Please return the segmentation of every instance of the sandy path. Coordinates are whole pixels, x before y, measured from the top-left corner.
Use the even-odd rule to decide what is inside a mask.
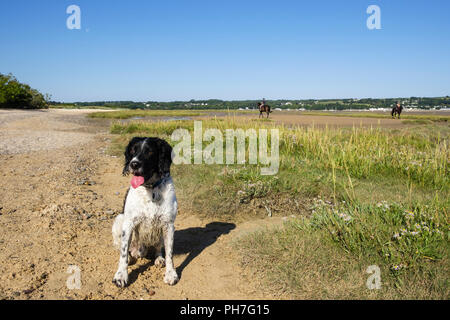
[[[118,289],[111,283],[117,264],[118,254],[112,246],[111,229],[113,218],[121,212],[124,193],[130,181],[120,175],[122,160],[105,154],[110,137],[107,133],[108,121],[86,119],[82,110],[20,111],[0,110],[0,299],[239,299],[274,298],[256,290],[251,274],[244,272],[239,266],[237,254],[232,250],[232,243],[240,234],[268,225],[277,225],[282,220],[275,218],[250,222],[238,225],[217,221],[203,221],[183,210],[183,203],[179,204],[180,210],[176,223],[174,263],[181,278],[177,286],[169,287],[163,283],[164,270],[154,266],[152,261],[144,259],[129,267],[131,284],[127,289]],[[81,271],[81,289],[70,289],[66,286],[70,275],[67,271],[72,264]]]

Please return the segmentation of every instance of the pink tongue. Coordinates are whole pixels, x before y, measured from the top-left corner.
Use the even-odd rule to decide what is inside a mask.
[[[132,181],[131,179],[131,184],[134,189],[135,189],[144,183],[145,180],[144,177],[140,176],[133,176]]]

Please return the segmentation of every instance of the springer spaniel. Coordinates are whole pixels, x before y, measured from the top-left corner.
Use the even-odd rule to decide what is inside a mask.
[[[146,256],[148,249],[155,249],[155,265],[162,267],[166,265],[164,282],[170,285],[178,283],[178,275],[174,268],[172,259],[174,235],[174,223],[177,212],[177,202],[174,185],[170,173],[170,168],[172,161],[172,148],[167,142],[158,138],[151,138],[135,137],[129,143],[125,152],[125,164],[122,175],[132,174],[131,186],[128,190],[125,198],[123,214],[119,214],[115,219],[112,230],[115,245],[120,249],[120,256],[118,268],[112,282],[119,287],[125,287],[128,282],[128,275],[129,253],[133,261]],[[163,244],[165,249],[165,260],[163,257],[161,251]]]

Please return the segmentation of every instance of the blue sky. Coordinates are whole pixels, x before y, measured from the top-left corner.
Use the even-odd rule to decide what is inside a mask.
[[[450,95],[450,1],[350,0],[318,1],[188,0],[183,1],[55,0],[6,0],[0,2],[0,73],[12,73],[20,80],[45,93],[51,93],[54,100],[63,101],[129,100],[140,101],[154,100],[163,101],[216,98],[223,99],[308,99],[380,97],[439,96]],[[374,4],[381,8],[381,30],[370,30],[366,27],[367,7]],[[74,3],[81,8],[81,30],[68,30],[66,8]]]

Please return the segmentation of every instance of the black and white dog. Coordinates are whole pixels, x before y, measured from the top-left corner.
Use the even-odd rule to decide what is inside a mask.
[[[155,249],[155,264],[162,267],[166,265],[164,282],[170,285],[177,284],[178,276],[174,268],[172,259],[174,235],[174,223],[177,212],[177,202],[174,185],[170,173],[170,168],[172,161],[172,148],[167,142],[158,138],[149,138],[135,137],[129,143],[125,152],[125,165],[123,171],[124,176],[131,172],[133,176],[130,187],[125,198],[123,214],[117,216],[112,227],[112,231],[115,245],[120,249],[120,256],[118,268],[112,282],[119,287],[125,287],[128,282],[128,273],[127,269],[129,261],[128,254],[134,260],[147,255],[148,249]],[[165,260],[162,256],[161,250],[163,245],[165,249]]]

